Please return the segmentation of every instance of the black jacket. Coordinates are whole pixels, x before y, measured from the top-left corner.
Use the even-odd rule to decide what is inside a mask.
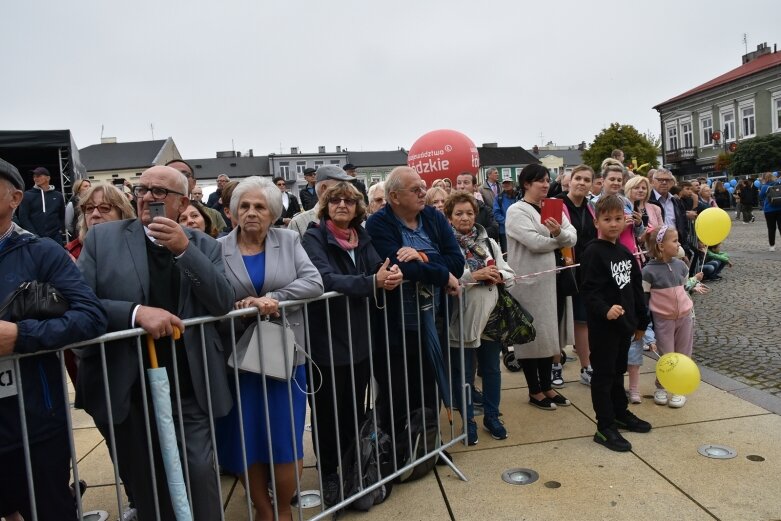
[[[478,208],[478,212],[475,220],[477,224],[480,224],[486,231],[489,237],[498,242],[499,240],[499,226],[494,216],[493,209],[482,201],[477,200]]]
[[[333,366],[350,365],[350,340],[352,340],[352,363],[358,363],[369,357],[369,335],[373,328],[367,322],[367,296],[370,308],[375,306],[374,294],[381,298],[382,291],[375,290],[375,274],[382,263],[368,234],[362,226],[358,227],[358,247],[354,250],[355,263],[327,229],[323,218],[319,223],[313,223],[304,235],[302,244],[310,259],[321,275],[325,291],[337,291],[347,296],[309,304],[309,336],[311,344],[311,356],[318,365],[331,366],[329,351],[326,306],[330,306],[330,320],[333,355]],[[350,326],[348,331],[348,312],[350,317]]]
[[[649,323],[642,284],[642,276],[639,265],[632,254],[623,245],[596,238],[587,246],[580,260],[581,266],[581,280],[580,293],[586,308],[589,328],[608,329],[629,336],[637,330],[645,330]],[[617,304],[624,308],[624,314],[616,320],[608,320],[606,316],[610,308]]]
[[[47,191],[43,192],[40,188],[35,187],[26,191],[22,202],[17,212],[17,222],[24,229],[41,237],[49,237],[60,245],[64,245],[65,211],[65,203],[63,195],[52,187]]]
[[[317,193],[309,193],[308,185],[299,191],[299,196],[302,210],[307,211],[314,207],[318,200]]]
[[[279,218],[275,223],[275,225],[280,226],[284,224],[282,220],[286,218],[290,219],[291,218],[301,211],[297,198],[292,194],[288,192],[287,194],[289,199],[289,202],[287,210],[283,209],[282,213]]]

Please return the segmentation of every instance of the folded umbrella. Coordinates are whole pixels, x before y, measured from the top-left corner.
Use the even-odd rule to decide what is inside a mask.
[[[176,516],[176,521],[192,521],[192,515],[190,509],[175,432],[170,394],[170,386],[167,372],[165,368],[159,368],[154,340],[151,335],[147,335],[147,346],[151,368],[147,369],[159,440],[173,510]],[[180,333],[178,329],[174,329],[173,340],[180,338]]]

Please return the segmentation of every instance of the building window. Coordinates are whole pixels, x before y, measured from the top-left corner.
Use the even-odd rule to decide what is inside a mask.
[[[289,177],[290,171],[290,167],[287,165],[281,165],[280,168],[280,176],[281,176],[287,179]]]
[[[771,103],[771,114],[772,128],[773,132],[781,131],[781,92],[776,92],[772,94]]]
[[[735,131],[735,117],[734,110],[728,109],[720,113],[722,123],[723,141],[734,141],[736,136]]]
[[[693,137],[693,129],[691,120],[681,122],[681,135],[683,148],[690,148],[694,146]]]
[[[701,116],[700,120],[701,136],[701,147],[709,146],[713,144],[712,136],[713,130],[713,123],[712,114]]]
[[[749,104],[740,107],[741,123],[742,137],[746,138],[748,137],[752,137],[756,134],[755,129],[755,110],[753,102],[749,106]]]
[[[677,124],[673,123],[672,125],[667,127],[667,146],[668,150],[676,150],[679,148]]]
[[[511,177],[511,169],[509,168],[502,168],[501,171],[501,178],[503,179],[507,177]]]
[[[299,174],[303,174],[304,171],[306,167],[306,161],[298,161],[296,164],[296,173]]]
[[[315,161],[314,164],[315,169],[320,168],[318,167],[323,166],[324,162],[322,161]]]
[[[336,159],[334,160],[330,160],[330,164],[334,165],[338,165],[340,164],[340,160]]]

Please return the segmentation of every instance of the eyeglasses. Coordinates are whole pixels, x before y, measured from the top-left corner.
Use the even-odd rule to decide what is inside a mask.
[[[277,183],[277,186],[280,187],[286,187],[286,183],[282,182],[284,183]]]
[[[329,204],[338,205],[342,203],[349,207],[354,206],[358,203],[355,199],[342,197],[332,197],[328,199]]]
[[[418,196],[424,195],[427,191],[425,187],[417,186],[413,188],[403,188],[398,190],[401,191],[408,191]]]
[[[664,178],[654,177],[654,180],[660,183],[665,183],[672,182],[673,179],[671,178]]]
[[[110,204],[104,203],[97,205],[90,204],[86,204],[81,206],[82,212],[86,215],[92,214],[96,208],[100,214],[107,214],[111,212],[114,207],[115,206]]]
[[[184,194],[176,191],[160,187],[149,187],[142,185],[135,185],[133,188],[133,193],[135,197],[139,198],[143,198],[147,193],[151,192],[153,198],[157,200],[165,199],[168,195],[173,194],[183,196]]]

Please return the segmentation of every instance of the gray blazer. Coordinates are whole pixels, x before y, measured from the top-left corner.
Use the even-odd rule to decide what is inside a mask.
[[[150,279],[146,252],[145,233],[141,222],[135,219],[111,222],[94,226],[87,234],[78,262],[85,279],[101,301],[108,314],[109,331],[128,330],[134,306],[148,303]],[[205,234],[184,228],[190,242],[184,254],[176,260],[180,273],[180,288],[178,316],[183,319],[209,315],[220,316],[230,311],[235,300],[233,288],[225,276],[220,244]],[[205,376],[206,370],[209,380],[213,415],[218,418],[228,413],[232,405],[225,369],[222,345],[214,324],[204,324],[203,340],[198,327],[185,328],[184,343],[197,402],[204,412],[208,412]],[[114,424],[122,422],[128,414],[131,390],[139,376],[136,341],[116,341],[105,348]],[[98,348],[86,348],[78,353],[81,358],[75,400],[99,423],[108,423],[106,398],[104,394],[100,354]],[[205,368],[202,351],[202,340],[205,346],[207,364]]]
[[[291,230],[276,228],[269,228],[265,241],[265,279],[260,294],[256,292],[246,268],[237,244],[238,226],[227,235],[218,239],[222,244],[222,251],[225,263],[227,277],[235,291],[237,301],[247,297],[266,296],[280,301],[313,298],[323,294],[323,283],[319,272],[312,263],[302,246],[299,234]],[[286,319],[294,330],[297,344],[305,346],[304,318],[301,306],[286,307]],[[299,352],[296,357],[296,364],[304,363],[303,355]]]

